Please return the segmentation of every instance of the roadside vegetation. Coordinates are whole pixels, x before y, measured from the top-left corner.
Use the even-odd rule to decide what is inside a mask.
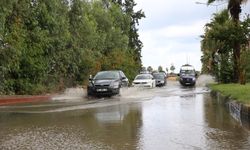
[[[0,0],[0,95],[7,94],[37,94],[49,91],[60,90],[70,86],[81,85],[88,80],[89,74],[94,74],[100,70],[115,69],[123,70],[129,79],[132,79],[139,71],[141,67],[141,53],[142,43],[139,38],[138,31],[139,20],[144,17],[144,12],[134,10],[135,4],[134,0],[33,0]]]
[[[245,14],[240,21],[241,5],[247,1],[241,0],[228,0],[228,9],[224,10],[213,15],[211,22],[207,23],[205,27],[205,33],[206,34],[202,35],[201,47],[203,55],[201,59],[202,63],[202,73],[206,73],[211,74],[215,76],[218,82],[223,83],[235,83],[246,84],[250,79],[250,68],[249,70],[250,61],[249,57],[250,55],[250,51],[249,47],[250,41],[250,21],[249,14]],[[217,0],[208,0],[209,5]]]
[[[210,85],[211,89],[217,91],[221,92],[224,96],[229,96],[233,99],[241,102],[246,104],[250,104],[250,63],[250,18],[249,14],[244,14],[244,16],[240,18],[241,9],[241,5],[248,0],[227,0],[228,4],[228,9],[219,12],[213,15],[211,22],[207,23],[205,27],[205,33],[206,34],[202,35],[201,47],[203,55],[201,59],[202,63],[202,73],[211,74],[216,77],[219,84]],[[208,0],[208,5],[215,2],[221,0]]]
[[[245,104],[250,104],[250,83],[249,83],[245,85],[235,84],[213,84],[209,86],[213,89],[211,90],[213,90],[221,92],[222,94],[226,96],[230,96],[233,99],[241,102]]]

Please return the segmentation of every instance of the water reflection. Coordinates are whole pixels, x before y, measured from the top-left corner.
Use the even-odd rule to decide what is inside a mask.
[[[53,109],[49,107],[50,111],[41,111],[38,114],[34,109],[28,113],[19,110],[22,108],[12,108],[10,113],[4,109],[0,112],[0,149],[88,149],[93,150],[97,149],[132,150],[136,149],[141,150],[150,150],[155,149],[159,150],[172,149],[248,149],[250,146],[250,135],[249,128],[241,125],[237,120],[230,116],[228,111],[223,104],[217,99],[212,97],[202,88],[183,88],[175,86],[176,93],[169,87],[161,89],[149,90],[153,95],[150,99],[145,101],[145,96],[134,98],[104,100],[101,102],[80,104],[76,106],[67,105],[64,107],[59,105]]]
[[[136,149],[135,146],[138,140],[137,132],[141,125],[141,115],[139,107],[134,108],[127,106],[118,106],[111,106],[97,109],[81,110],[73,111],[65,113],[37,114],[27,114],[5,113],[1,113],[0,124],[1,129],[0,134],[0,149],[116,149]]]
[[[100,122],[103,124],[108,124],[113,123],[111,124],[119,123],[119,124],[123,123],[124,118],[129,112],[129,108],[126,104],[126,106],[122,106],[118,105],[119,106],[115,106],[110,108],[111,107],[106,107],[98,109],[95,113],[95,118]]]
[[[199,149],[205,147],[205,142],[203,136],[202,138],[204,120],[202,116],[202,101],[196,101],[195,98],[202,98],[202,94],[195,97],[191,97],[181,98],[177,96],[169,98],[157,98],[152,101],[143,104],[143,125],[141,129],[141,139],[139,145],[141,150],[142,149],[148,150],[153,149]]]
[[[247,128],[243,126],[236,120],[231,116],[228,114],[230,114],[228,109],[226,109],[226,103],[220,100],[215,97],[212,98],[210,95],[206,95],[205,98],[206,103],[205,104],[205,114],[206,122],[208,123],[208,127],[206,133],[207,139],[211,144],[211,148],[213,149],[217,148],[222,149],[248,149],[250,146],[249,133],[250,135],[249,130],[250,128]]]

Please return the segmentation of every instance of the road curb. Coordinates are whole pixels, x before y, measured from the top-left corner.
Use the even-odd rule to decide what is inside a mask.
[[[221,93],[222,92],[216,91],[212,91],[211,93],[220,103],[225,104],[225,105],[228,109],[231,116],[235,119],[241,122],[245,120],[250,121],[250,106],[242,103],[233,99],[229,96],[226,96]]]
[[[0,97],[0,106],[6,105],[10,105],[15,104],[24,103],[35,102],[46,101],[50,100],[52,96],[50,95],[44,95],[42,96],[14,96]]]

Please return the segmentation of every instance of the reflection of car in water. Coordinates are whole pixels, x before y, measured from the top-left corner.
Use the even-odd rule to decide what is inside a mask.
[[[120,92],[120,88],[126,86],[128,86],[128,80],[127,78],[122,71],[101,71],[97,73],[94,78],[90,78],[89,81],[88,87],[87,88],[87,92],[88,96],[93,95],[99,96],[100,95],[106,95],[110,96],[112,95],[119,94]]]
[[[182,84],[184,86],[191,85],[189,86],[194,86],[196,83],[196,77],[197,75],[193,66],[186,64],[187,65],[183,65],[180,70],[180,73],[178,74],[179,76],[179,80],[180,84]]]
[[[95,112],[95,117],[99,122],[107,124],[112,123],[122,123],[122,122],[126,116],[129,112],[129,108],[128,105],[113,105],[115,106],[107,107],[98,108],[96,114]]]
[[[154,73],[152,74],[155,80],[156,84],[156,86],[165,86],[167,81],[166,80],[166,76],[162,73]]]

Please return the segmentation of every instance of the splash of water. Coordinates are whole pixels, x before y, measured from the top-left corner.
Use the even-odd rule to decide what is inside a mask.
[[[213,76],[205,74],[201,75],[200,75],[197,80],[196,82],[196,86],[203,86],[201,87],[206,86],[209,84],[214,83],[215,83],[215,78]]]
[[[143,98],[152,97],[152,95],[153,89],[147,88],[143,88],[132,87],[128,88],[121,88],[120,95],[123,98]]]
[[[69,88],[65,90],[63,94],[58,95],[52,98],[52,100],[72,100],[79,99],[77,100],[81,99],[86,96],[86,90],[82,89],[84,88],[79,88],[80,87],[76,88]]]

